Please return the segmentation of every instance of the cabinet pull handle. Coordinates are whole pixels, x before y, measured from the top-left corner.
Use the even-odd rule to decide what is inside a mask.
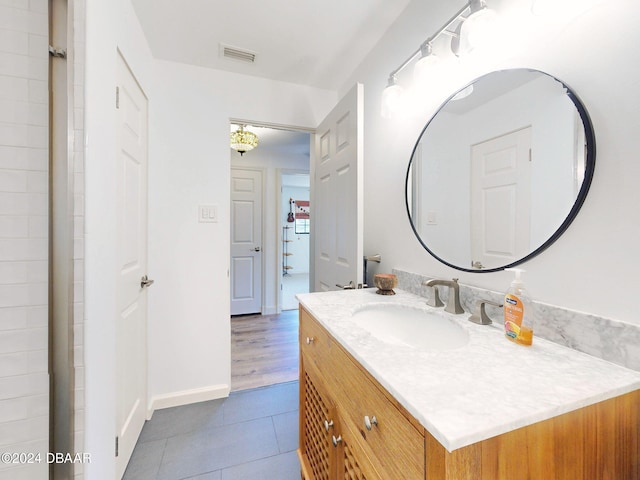
[[[364,416],[364,423],[367,430],[371,430],[373,425],[377,426],[378,424],[377,418],[374,416],[371,417],[371,418],[368,416]]]
[[[342,441],[342,439],[341,435],[338,435],[337,439],[335,435],[333,436],[332,437],[332,442],[335,448],[336,447],[337,447],[339,443],[343,442]]]
[[[306,337],[306,342],[308,345],[312,344],[315,340],[315,338],[313,337]]]
[[[327,432],[330,428],[334,426],[334,421],[332,420],[325,420],[324,422],[324,426]]]

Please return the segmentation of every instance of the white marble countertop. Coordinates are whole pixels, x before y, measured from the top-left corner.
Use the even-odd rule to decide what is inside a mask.
[[[640,389],[640,373],[536,337],[531,347],[518,346],[504,338],[503,330],[495,326],[480,326],[467,321],[469,313],[454,315],[426,306],[425,299],[397,289],[394,296],[377,295],[372,287],[367,289],[304,294],[297,295],[299,302],[449,451],[586,406]],[[442,313],[469,333],[469,343],[457,349],[433,352],[407,346],[392,345],[372,335],[351,320],[352,314],[363,306],[377,304],[397,304]]]

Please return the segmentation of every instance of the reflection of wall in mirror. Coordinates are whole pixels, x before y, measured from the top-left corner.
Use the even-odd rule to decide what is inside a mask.
[[[419,234],[431,251],[443,259],[457,265],[466,266],[470,263],[469,244],[469,190],[468,151],[465,159],[457,147],[459,143],[459,131],[450,127],[458,122],[456,116],[441,111],[429,126],[421,144],[422,155],[419,188],[414,189],[421,194],[422,206],[419,210]]]
[[[422,193],[422,213],[437,212],[438,224],[429,226],[422,218],[419,232],[425,243],[436,255],[449,262],[464,267],[470,266],[469,167],[471,145],[532,125],[531,246],[533,250],[545,242],[564,220],[573,205],[577,194],[576,181],[576,141],[576,110],[561,84],[547,76],[542,76],[463,114],[449,113],[444,107],[432,121],[421,141],[423,153],[422,185],[427,193]]]

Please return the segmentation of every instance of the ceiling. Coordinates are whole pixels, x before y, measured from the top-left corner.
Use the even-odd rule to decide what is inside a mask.
[[[321,1],[299,0],[246,0],[242,2],[215,0],[131,0],[155,58],[217,69],[333,90],[338,90],[401,13],[411,0],[325,0]],[[221,44],[255,53],[256,59],[253,64],[220,56]]]

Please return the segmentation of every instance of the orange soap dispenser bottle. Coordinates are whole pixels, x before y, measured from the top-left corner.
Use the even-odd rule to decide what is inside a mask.
[[[515,277],[505,295],[503,311],[504,313],[504,325],[506,338],[518,344],[528,346],[532,344],[533,334],[534,313],[531,300],[527,292],[521,279],[521,274],[525,271],[517,268],[505,269],[515,273]]]

